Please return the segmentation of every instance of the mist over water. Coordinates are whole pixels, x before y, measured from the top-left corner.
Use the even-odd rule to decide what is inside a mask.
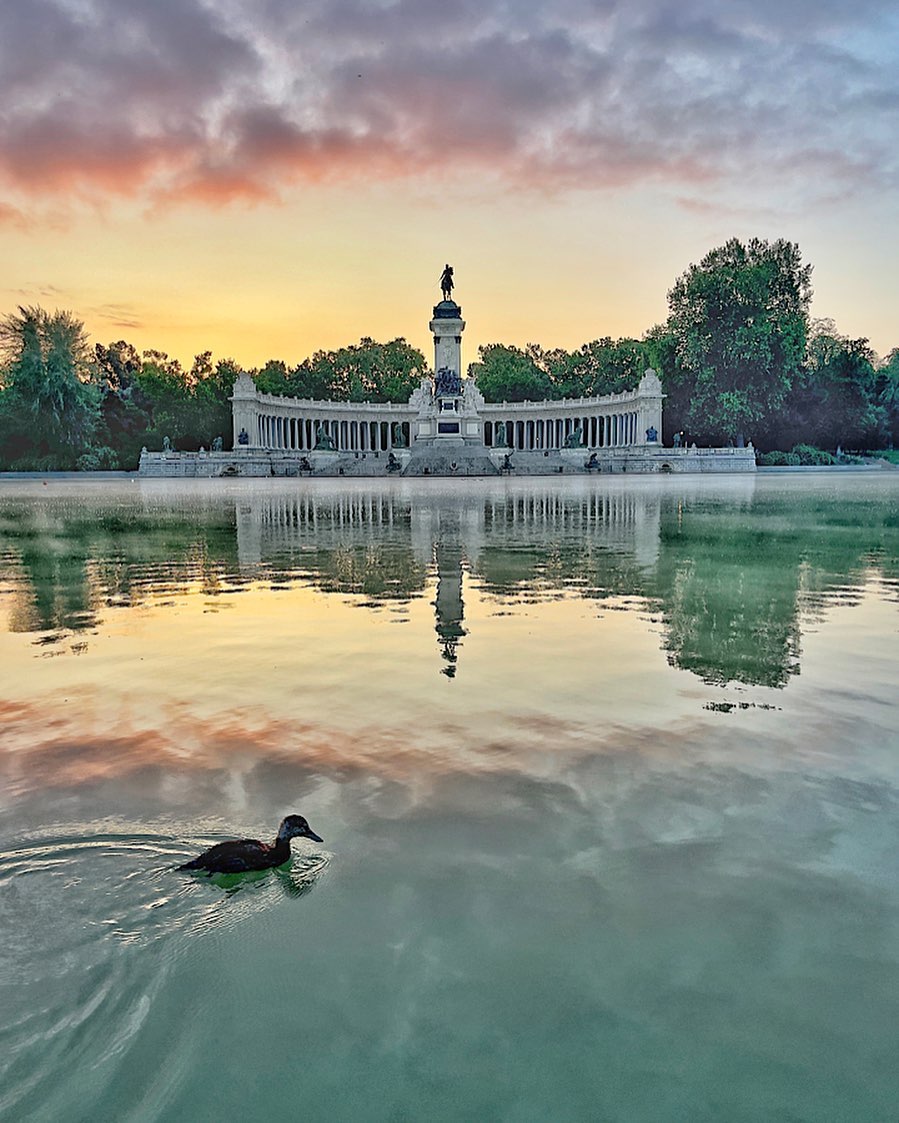
[[[899,717],[899,473],[752,479],[595,479],[438,482],[281,481],[0,483],[0,1119],[222,1120],[295,1116],[361,1120],[893,1120],[899,998]],[[302,812],[325,844],[295,841],[291,865],[244,878],[209,879],[173,872],[179,862],[227,836],[273,837],[282,815]]]

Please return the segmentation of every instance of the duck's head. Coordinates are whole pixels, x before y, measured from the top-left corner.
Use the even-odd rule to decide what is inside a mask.
[[[306,819],[300,815],[289,815],[281,822],[278,833],[278,839],[282,841],[297,837],[305,837],[320,843],[324,840],[311,830]]]

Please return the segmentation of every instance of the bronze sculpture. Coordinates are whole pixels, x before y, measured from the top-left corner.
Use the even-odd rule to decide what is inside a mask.
[[[453,268],[448,264],[446,264],[439,281],[444,300],[450,301],[452,290],[454,286],[453,273]]]

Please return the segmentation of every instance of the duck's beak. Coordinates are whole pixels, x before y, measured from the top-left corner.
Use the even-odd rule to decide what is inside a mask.
[[[305,833],[305,837],[317,842],[323,843],[323,839],[308,827],[307,826]]]

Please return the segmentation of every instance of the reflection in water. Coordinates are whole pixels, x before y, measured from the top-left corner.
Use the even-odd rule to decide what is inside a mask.
[[[428,481],[375,488],[358,481],[129,485],[0,486],[0,1118],[174,1122],[219,1118],[472,1119],[752,1120],[893,1118],[897,1091],[892,1055],[899,989],[899,901],[894,870],[899,798],[895,709],[899,475],[742,480]],[[182,860],[222,837],[252,836],[297,808],[321,825],[334,859],[297,847],[292,866],[229,883],[174,872]]]
[[[463,588],[466,579],[483,595],[503,601],[538,601],[571,595],[594,599],[635,598],[664,622],[663,644],[672,663],[710,682],[782,686],[799,668],[799,607],[813,611],[837,590],[843,602],[856,598],[873,574],[894,582],[899,536],[890,491],[870,493],[840,497],[812,485],[799,494],[758,487],[755,478],[740,478],[710,491],[697,481],[675,480],[663,488],[599,481],[568,487],[536,481],[519,485],[421,489],[357,486],[323,492],[316,487],[192,492],[150,483],[109,503],[102,495],[17,499],[13,492],[0,505],[0,567],[11,630],[41,633],[35,644],[50,648],[67,634],[93,629],[105,608],[133,605],[198,584],[208,596],[234,591],[261,578],[277,587],[301,580],[326,593],[353,597],[366,606],[407,605],[434,588],[435,629],[446,676],[454,676],[465,632]]]

